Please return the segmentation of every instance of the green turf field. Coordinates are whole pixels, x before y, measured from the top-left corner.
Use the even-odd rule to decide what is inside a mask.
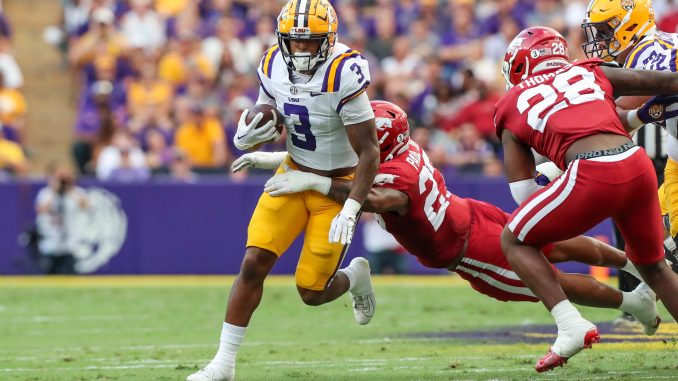
[[[360,380],[387,381],[410,380],[620,380],[678,379],[677,329],[675,324],[665,324],[650,342],[636,332],[604,332],[601,343],[573,358],[566,367],[541,375],[534,372],[533,364],[547,349],[554,336],[550,316],[540,305],[529,303],[500,303],[478,294],[451,276],[433,277],[375,278],[378,306],[376,316],[368,326],[356,326],[346,297],[322,307],[307,307],[298,299],[292,278],[274,277],[268,281],[263,301],[248,330],[237,364],[237,380]],[[0,380],[44,381],[51,380],[181,380],[211,359],[216,349],[231,277],[91,277],[86,278],[0,278]],[[617,316],[617,311],[582,309],[585,316],[595,322],[608,322]],[[671,318],[662,310],[665,323]]]

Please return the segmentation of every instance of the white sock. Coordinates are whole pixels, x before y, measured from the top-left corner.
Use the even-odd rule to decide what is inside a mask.
[[[617,309],[630,314],[633,315],[641,308],[643,308],[643,304],[640,297],[637,293],[631,292],[622,292],[622,302]]]
[[[220,345],[217,353],[211,363],[213,363],[221,368],[234,365],[237,352],[245,334],[247,327],[241,327],[229,324],[224,321],[222,328],[220,340]]]
[[[349,281],[349,291],[353,290],[352,289],[355,284],[355,275],[349,265],[346,268],[340,269],[337,271],[346,275]]]
[[[559,332],[562,330],[568,330],[582,321],[585,321],[577,309],[571,304],[569,300],[565,299],[552,308],[551,313],[557,324]]]
[[[632,275],[637,278],[637,279],[642,280],[641,276],[640,275],[635,267],[630,260],[627,259],[627,260],[626,264],[620,269]]]

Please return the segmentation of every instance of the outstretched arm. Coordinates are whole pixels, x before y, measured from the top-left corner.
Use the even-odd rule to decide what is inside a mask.
[[[639,70],[606,66],[601,66],[601,69],[614,87],[614,97],[636,95],[667,95],[678,94],[678,73],[675,73],[663,71]]]
[[[407,195],[399,191],[388,188],[371,188],[361,209],[366,212],[378,213],[391,212],[396,212],[401,215],[405,215],[409,204],[409,199]],[[348,198],[353,186],[353,182],[345,179],[333,179],[327,196],[339,203],[343,203]]]
[[[354,182],[346,179],[332,178],[320,176],[312,173],[293,170],[288,171],[277,175],[268,180],[265,186],[265,191],[274,197],[311,190],[324,194],[338,203],[343,204],[348,198],[354,186]],[[406,194],[396,190],[388,188],[371,188],[362,206],[361,210],[368,212],[379,213],[392,211],[402,215],[406,214],[409,203],[409,199]]]

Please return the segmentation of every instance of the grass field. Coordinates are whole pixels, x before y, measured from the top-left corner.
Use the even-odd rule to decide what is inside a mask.
[[[548,348],[556,335],[550,316],[540,305],[529,303],[501,303],[477,294],[456,278],[443,277],[375,277],[378,311],[370,325],[362,327],[354,323],[347,297],[322,307],[306,307],[298,297],[290,277],[273,277],[267,283],[264,299],[251,324],[238,358],[237,380],[363,380],[377,381],[422,380],[629,380],[678,379],[677,327],[672,323],[664,324],[649,342],[639,331],[604,333],[601,343],[573,358],[566,367],[541,375],[534,372],[533,364]],[[211,359],[216,349],[231,277],[90,277],[86,278],[0,278],[0,380],[60,381],[83,380],[181,380]],[[615,310],[582,309],[585,316],[595,322],[609,322],[618,315]],[[662,309],[665,322],[670,321],[669,315]],[[600,324],[604,332],[609,324]]]

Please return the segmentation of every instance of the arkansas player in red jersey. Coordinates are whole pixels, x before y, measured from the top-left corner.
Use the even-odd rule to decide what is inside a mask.
[[[678,74],[649,71],[636,71],[609,66],[597,59],[569,63],[566,42],[559,33],[549,28],[536,27],[523,30],[511,43],[504,58],[503,71],[509,90],[496,104],[495,125],[505,150],[505,170],[514,197],[521,205],[512,215],[501,237],[503,250],[514,271],[551,312],[558,326],[558,337],[548,353],[536,365],[537,371],[549,370],[566,362],[568,358],[600,339],[595,326],[581,316],[576,308],[569,303],[567,295],[540,249],[549,243],[569,239],[585,232],[610,216],[620,229],[626,243],[626,254],[646,282],[657,294],[674,318],[678,320],[678,278],[665,263],[662,248],[663,235],[656,192],[657,180],[651,163],[642,148],[635,146],[618,118],[613,97],[624,95],[665,95],[678,93]],[[535,165],[531,148],[550,159],[566,173],[542,189],[533,184]]]
[[[369,212],[379,213],[378,219],[383,227],[395,236],[399,243],[427,267],[454,270],[479,292],[501,301],[539,301],[512,270],[501,250],[500,235],[509,218],[508,214],[491,204],[471,199],[460,198],[450,193],[440,172],[432,167],[425,152],[415,143],[409,140],[409,128],[405,112],[391,102],[372,101],[381,153],[381,164],[372,189],[362,209]],[[569,296],[578,304],[606,308],[616,308],[629,311],[643,323],[646,333],[651,335],[657,330],[658,322],[654,294],[643,284],[634,292],[624,293],[599,282],[587,275],[563,273],[551,267]],[[551,262],[575,261],[635,271],[622,252],[599,241],[586,237],[577,237],[566,241],[545,245],[542,249]],[[318,191],[336,200],[342,200],[348,197],[352,185],[351,181],[314,175],[297,171],[288,171],[270,178],[265,189],[271,196],[308,191]],[[245,155],[233,164],[235,170],[248,166],[272,168],[267,164],[275,154],[258,152]]]

